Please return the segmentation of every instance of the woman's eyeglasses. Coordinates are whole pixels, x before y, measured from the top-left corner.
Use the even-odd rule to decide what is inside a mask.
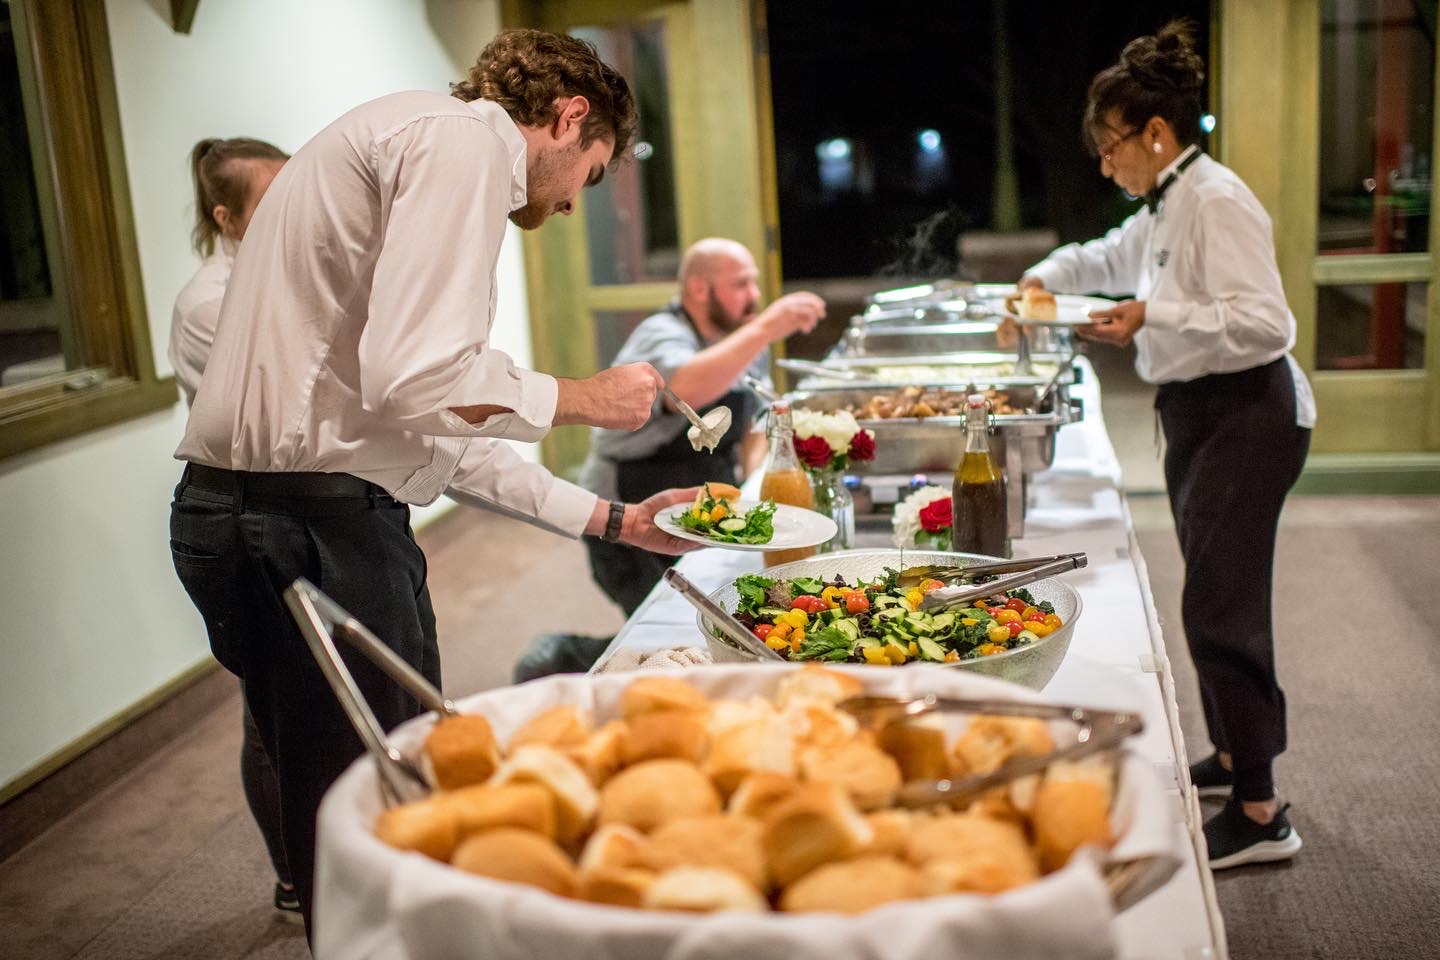
[[[1105,163],[1109,164],[1113,162],[1112,159],[1113,155],[1124,142],[1137,136],[1143,132],[1143,128],[1136,128],[1127,133],[1119,136],[1106,145],[1098,150],[1098,155]]]

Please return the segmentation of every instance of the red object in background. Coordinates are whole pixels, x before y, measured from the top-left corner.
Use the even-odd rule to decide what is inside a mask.
[[[952,500],[947,497],[932,502],[920,510],[919,517],[922,528],[929,533],[937,533],[950,528],[953,521]]]
[[[834,452],[825,439],[819,435],[806,438],[795,437],[793,442],[796,453],[806,466],[816,469],[822,469],[828,467]]]
[[[862,429],[852,439],[849,449],[849,455],[852,460],[868,461],[873,459],[875,454],[875,440],[866,430]]]

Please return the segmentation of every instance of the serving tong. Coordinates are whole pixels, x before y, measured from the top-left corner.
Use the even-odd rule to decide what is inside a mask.
[[[337,649],[333,637],[342,635],[425,706],[444,718],[460,715],[454,704],[359,621],[304,578],[297,578],[283,596],[317,663],[377,767],[383,802],[387,807],[422,799],[437,789],[423,771],[390,742]]]
[[[767,646],[738,620],[713,601],[690,580],[673,568],[665,570],[663,580],[682,595],[685,599],[708,617],[733,645],[761,660],[789,662],[776,651]]]
[[[697,452],[703,448],[712,453],[731,425],[732,421],[732,413],[728,407],[718,407],[702,417],[667,385],[662,388],[662,393],[692,425],[687,431],[687,437]]]
[[[1046,770],[1053,762],[1075,761],[1119,746],[1125,739],[1144,731],[1143,719],[1135,713],[1070,706],[974,698],[949,698],[929,694],[910,699],[859,695],[839,702],[836,707],[852,715],[863,725],[877,729],[893,723],[903,723],[927,714],[953,712],[1030,717],[1046,720],[1064,720],[1078,725],[1076,741],[1043,755],[1013,758],[992,772],[936,781],[913,781],[902,786],[897,796],[898,805],[918,809],[943,804],[958,805],[970,802],[991,789]]]
[[[914,567],[902,572],[896,583],[910,575],[912,579],[903,581],[905,586],[912,586],[927,578],[958,585],[935,590],[925,595],[918,608],[927,612],[936,612],[970,604],[975,600],[1000,594],[1036,581],[1088,566],[1088,556],[1082,552],[1039,558],[1012,560],[953,567]]]

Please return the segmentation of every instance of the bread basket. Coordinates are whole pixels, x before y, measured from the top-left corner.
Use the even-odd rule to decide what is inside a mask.
[[[991,676],[1037,690],[1042,689],[1060,667],[1082,610],[1081,598],[1076,590],[1058,578],[1047,578],[1025,587],[1038,599],[1051,602],[1064,625],[1050,635],[1028,645],[988,657],[959,661],[944,666]],[[765,569],[764,574],[775,578],[814,577],[829,581],[838,575],[853,583],[856,578],[873,579],[883,575],[886,568],[901,569],[908,566],[949,564],[997,559],[980,555],[916,550],[853,550],[830,553]],[[696,616],[699,627],[706,637],[711,654],[717,663],[755,662],[751,655],[723,637],[703,613]],[[709,595],[724,610],[733,612],[740,600],[732,581]]]

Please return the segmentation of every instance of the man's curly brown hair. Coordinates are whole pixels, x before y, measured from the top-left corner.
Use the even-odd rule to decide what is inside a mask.
[[[627,83],[617,71],[601,60],[593,44],[570,36],[533,29],[503,30],[485,47],[467,79],[452,85],[452,95],[466,102],[484,98],[498,103],[518,125],[544,127],[558,119],[557,98],[578,95],[586,97],[591,107],[581,126],[581,147],[586,148],[597,139],[614,141],[613,162],[619,161],[628,150],[638,127],[638,107]]]

